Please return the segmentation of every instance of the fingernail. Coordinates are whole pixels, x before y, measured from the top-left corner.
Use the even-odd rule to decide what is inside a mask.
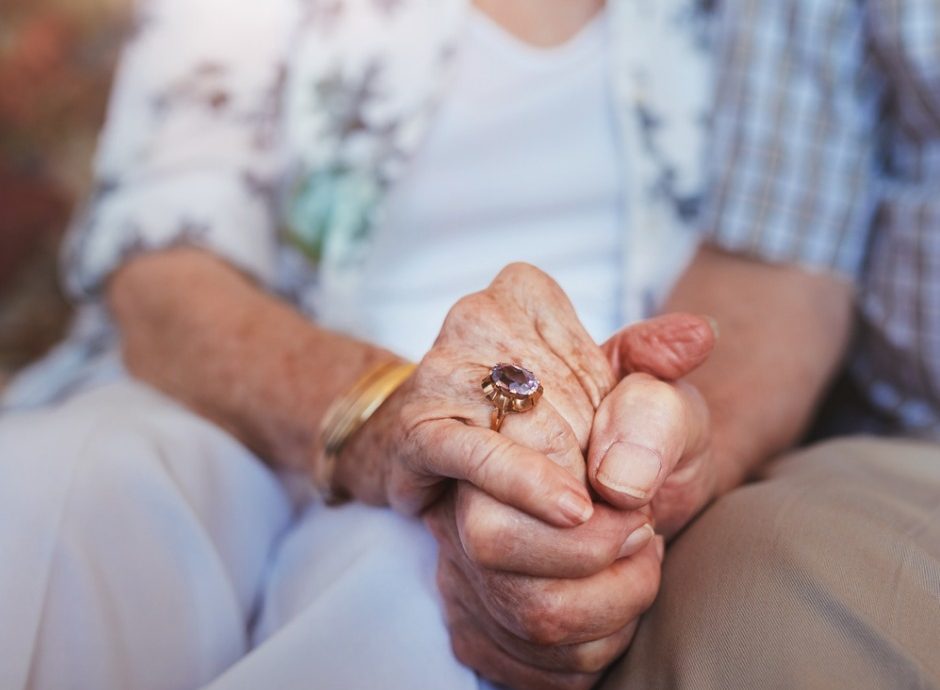
[[[635,530],[626,538],[621,547],[618,558],[630,556],[640,551],[655,535],[655,531],[651,525],[648,523]]]
[[[564,494],[559,498],[558,505],[564,516],[575,525],[581,524],[589,520],[593,513],[593,506],[590,500],[578,493],[570,491]]]
[[[598,469],[597,478],[607,488],[640,500],[645,500],[649,498],[652,488],[661,470],[661,461],[658,455],[646,447],[617,441],[611,446],[602,460]]]
[[[664,558],[664,552],[665,548],[664,543],[664,538],[661,536],[657,536],[655,542],[655,548],[659,561],[662,562]]]
[[[717,319],[711,316],[706,315],[705,318],[709,324],[715,338],[717,341],[720,337],[720,328]]]

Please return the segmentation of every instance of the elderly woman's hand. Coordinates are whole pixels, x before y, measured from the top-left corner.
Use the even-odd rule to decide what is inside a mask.
[[[450,311],[437,340],[412,376],[347,443],[336,466],[338,487],[363,500],[390,504],[403,513],[418,514],[438,498],[448,478],[466,480],[499,501],[556,526],[578,525],[589,519],[593,510],[588,491],[584,456],[596,409],[616,383],[607,357],[584,330],[565,294],[550,277],[530,265],[514,264],[503,270],[486,290],[461,299]],[[491,406],[484,396],[480,385],[492,366],[500,362],[520,363],[537,374],[546,393],[531,412],[508,415],[500,434],[490,429]]]

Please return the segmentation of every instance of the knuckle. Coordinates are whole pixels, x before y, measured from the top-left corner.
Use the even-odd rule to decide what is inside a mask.
[[[455,302],[448,312],[443,323],[438,341],[445,343],[454,340],[463,340],[478,327],[484,317],[493,311],[493,302],[491,297],[484,292],[476,292],[462,297]]]
[[[616,560],[620,546],[614,539],[584,538],[579,543],[578,560],[583,571],[589,573],[598,573]]]
[[[523,303],[530,303],[535,294],[553,305],[559,296],[564,294],[554,279],[536,266],[523,262],[513,262],[503,268],[494,280],[491,287],[501,292],[507,292],[513,295]]]
[[[451,308],[448,313],[448,317],[452,316],[459,317],[469,314],[476,314],[485,298],[483,294],[479,292],[475,292],[464,296],[458,299]]]
[[[543,280],[548,277],[545,273],[532,264],[525,262],[518,261],[507,264],[498,274],[496,280],[533,280],[531,279]]]
[[[503,542],[504,528],[500,516],[491,511],[485,511],[472,509],[460,517],[459,529],[464,550],[469,559],[477,565],[487,568],[497,568],[500,564],[502,552],[499,546]]]
[[[642,396],[646,405],[653,407],[670,416],[682,414],[684,406],[683,397],[675,385],[660,380],[647,374],[642,373],[630,375],[635,385],[632,387],[633,395]]]
[[[535,645],[549,647],[561,645],[568,639],[570,618],[566,614],[565,607],[558,597],[548,592],[543,592],[533,597],[531,603],[520,611],[519,623],[521,628],[522,637]]]

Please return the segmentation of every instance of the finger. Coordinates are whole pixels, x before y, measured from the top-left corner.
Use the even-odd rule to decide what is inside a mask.
[[[563,419],[572,431],[582,455],[587,446],[596,406],[586,395],[581,383],[581,379],[569,368],[567,363],[550,353],[542,353],[542,361],[538,366],[545,393],[535,408],[542,407],[546,404],[550,405],[558,416]],[[517,415],[514,418],[520,421],[529,421],[524,417]]]
[[[608,637],[620,630],[630,621],[640,616],[654,601],[659,588],[661,563],[654,540],[633,557],[618,560],[602,572],[586,578],[568,580],[535,578],[520,575],[468,569],[464,571],[472,582],[489,615],[520,638],[542,646],[579,644]]]
[[[507,415],[499,433],[508,439],[518,444],[542,453],[569,472],[576,479],[583,484],[587,484],[587,467],[584,453],[589,439],[589,433],[593,420],[586,425],[587,429],[582,443],[567,420],[546,396],[541,399],[532,410],[524,413],[512,413]]]
[[[640,619],[635,619],[620,630],[604,638],[578,644],[551,646],[539,646],[521,639],[500,628],[494,638],[500,648],[510,656],[520,662],[548,671],[558,673],[579,673],[590,674],[602,672],[626,650],[635,635]]]
[[[624,512],[603,504],[596,504],[591,519],[579,526],[568,528],[556,528],[502,504],[472,485],[460,483],[457,488],[455,516],[460,545],[466,555],[477,567],[547,578],[580,578],[595,574],[610,566],[615,560],[633,555],[646,546],[655,535],[649,510]]]
[[[412,441],[420,448],[434,451],[406,453],[406,457],[415,458],[424,465],[415,469],[432,480],[443,476],[468,481],[500,501],[556,526],[565,527],[581,524],[589,519],[593,512],[593,505],[584,485],[569,472],[541,453],[515,443],[505,436],[490,430],[447,419],[435,420],[419,425],[412,433]]]
[[[602,672],[628,648],[636,633],[640,618],[631,621],[622,629],[606,637],[584,643],[551,647],[538,647],[521,639],[511,647],[508,641],[499,645],[510,655],[518,659],[520,654],[523,658],[532,657],[531,665],[550,671],[569,673],[595,673]]]
[[[497,293],[504,292],[513,296],[515,303],[527,305],[535,317],[535,326],[539,336],[558,358],[566,362],[594,409],[616,382],[602,351],[595,343],[581,323],[570,300],[564,291],[553,278],[536,267],[522,263],[513,263],[504,268],[494,280],[490,289]]]
[[[482,605],[457,603],[453,604],[455,609],[461,609],[462,615],[475,623],[477,629],[491,640],[493,644],[515,660],[528,666],[555,673],[572,674],[593,674],[601,672],[624,652],[635,635],[640,619],[634,619],[621,629],[606,637],[578,644],[550,646],[541,646],[520,638],[498,625],[488,625],[491,621],[481,619]]]
[[[599,676],[595,673],[568,673],[548,670],[526,662],[511,654],[501,647],[493,632],[498,626],[491,620],[485,623],[479,620],[479,614],[484,610],[477,599],[473,599],[472,588],[465,583],[459,571],[449,559],[443,558],[439,561],[438,576],[438,585],[443,595],[445,616],[453,651],[458,660],[492,682],[519,690],[553,690],[587,690],[593,686]],[[474,602],[469,605],[464,599]]]
[[[684,456],[691,457],[706,443],[709,424],[707,408],[694,388],[683,383],[671,384],[641,373],[626,377],[603,402],[596,415],[588,455],[588,472],[592,486],[605,500],[622,509],[635,509],[650,502],[662,484]]]
[[[602,348],[618,378],[622,378],[632,373],[646,373],[665,380],[677,380],[687,375],[703,363],[711,353],[717,343],[718,331],[716,322],[712,318],[680,313],[665,315],[634,324],[620,331],[605,343]]]
[[[543,377],[544,394],[533,408],[523,413],[508,412],[499,433],[524,446],[542,452],[574,473],[581,481],[586,482],[586,465],[584,454],[587,448],[595,410],[588,405],[583,392],[563,364],[549,353],[546,358],[552,362],[552,367],[540,357],[526,355],[507,357],[536,367],[536,374]],[[447,365],[451,368],[443,372],[444,363],[426,360],[417,374],[423,386],[430,387],[429,379],[434,380],[440,389],[449,391],[449,399],[436,401],[420,411],[426,423],[443,419],[463,420],[473,427],[489,428],[494,407],[482,392],[481,383],[487,377],[488,367],[465,364],[454,371],[452,362]]]
[[[549,671],[563,673],[591,674],[600,672],[623,652],[632,640],[640,619],[632,619],[621,629],[606,637],[578,644],[550,646],[538,645],[518,637],[494,621],[487,613],[484,605],[452,559],[444,558],[439,563],[438,580],[446,609],[451,620],[459,619],[462,625],[470,624],[482,636],[514,659],[524,664]]]
[[[581,674],[552,672],[519,661],[488,640],[484,631],[474,624],[470,618],[459,618],[459,613],[448,617],[447,624],[452,629],[451,644],[455,657],[462,663],[496,685],[517,690],[590,690],[598,680],[601,674]]]

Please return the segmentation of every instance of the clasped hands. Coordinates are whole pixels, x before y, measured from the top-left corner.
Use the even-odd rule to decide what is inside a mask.
[[[707,319],[680,313],[629,326],[600,347],[585,332],[564,292],[551,278],[532,266],[512,263],[485,290],[460,300],[452,309],[435,344],[412,376],[351,441],[349,453],[383,457],[384,500],[400,511],[422,515],[439,542],[438,581],[456,656],[487,678],[517,689],[589,688],[630,643],[641,615],[652,603],[658,591],[665,542],[716,495],[717,475],[710,452],[709,412],[700,394],[681,379],[708,358],[716,337]],[[546,394],[531,412],[508,415],[499,434],[489,429],[490,408],[479,387],[490,366],[500,361],[516,361],[537,373]],[[339,463],[347,468],[344,480],[355,494],[355,462]]]

